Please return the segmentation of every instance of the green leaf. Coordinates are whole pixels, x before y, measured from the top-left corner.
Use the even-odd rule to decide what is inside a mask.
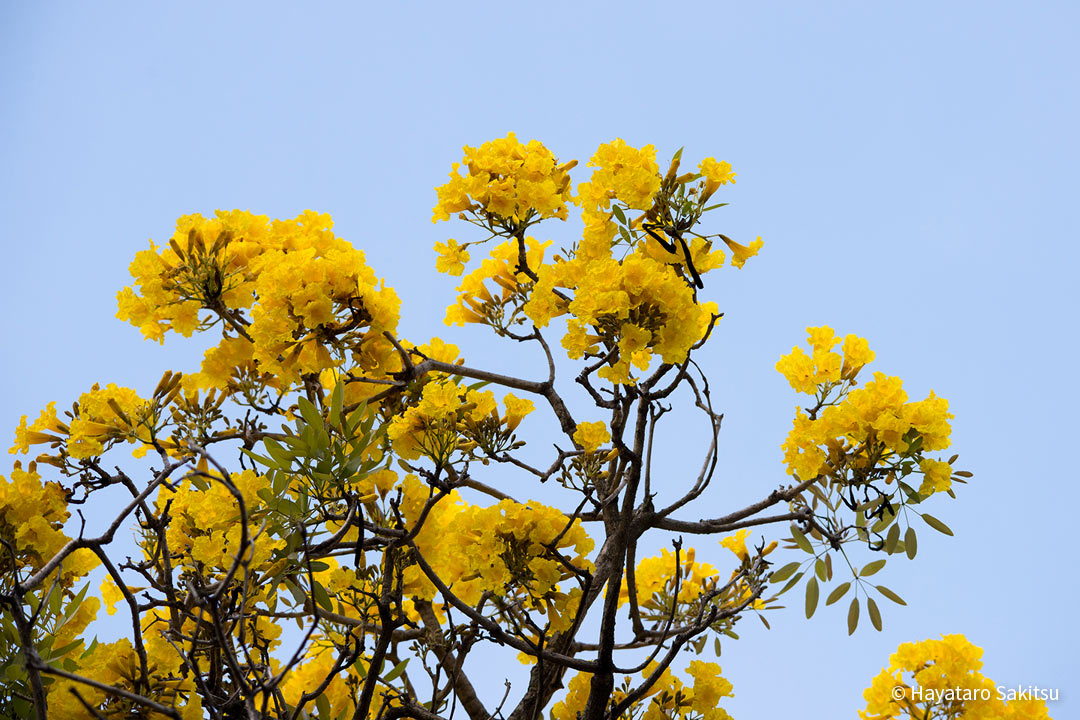
[[[884,544],[884,548],[887,553],[891,555],[895,552],[899,540],[900,532],[899,524],[895,524],[890,527]]]
[[[279,496],[285,493],[290,481],[289,475],[285,472],[274,472],[272,480],[272,486],[274,494]]]
[[[906,555],[910,559],[914,559],[917,553],[917,538],[916,533],[913,527],[909,526],[909,527],[905,534],[904,542]]]
[[[314,582],[312,586],[312,595],[316,603],[321,607],[329,612],[334,612],[334,607],[326,590],[320,583]]]
[[[896,519],[896,515],[886,511],[879,520],[873,524],[870,530],[873,533],[880,533]]]
[[[307,599],[305,594],[295,582],[290,577],[285,577],[282,582],[293,598],[297,607],[301,607],[305,605]]]
[[[867,597],[867,607],[869,616],[875,629],[880,632],[882,629],[882,622],[878,606],[873,598]]]
[[[819,585],[816,577],[811,577],[806,587],[805,606],[805,612],[808,619],[812,617],[816,609],[819,596]]]
[[[859,603],[858,596],[853,598],[853,599],[849,607],[847,622],[849,635],[852,635],[857,627],[859,618]]]
[[[260,498],[266,503],[268,507],[272,507],[276,505],[277,497],[270,488],[264,487],[258,490],[256,494]]]
[[[316,430],[323,427],[323,419],[317,408],[306,397],[300,396],[297,400],[298,407],[303,418],[307,424]]]
[[[829,595],[826,600],[826,606],[833,604],[846,594],[851,586],[851,581],[845,582],[835,588]]]
[[[343,421],[342,414],[342,409],[344,397],[344,382],[338,381],[334,388],[331,397],[331,402],[329,418],[335,427],[340,427]]]
[[[810,542],[806,537],[796,526],[792,525],[790,529],[794,540],[798,547],[808,553],[812,554],[814,553],[813,548]]]
[[[279,468],[287,471],[291,466],[293,459],[293,455],[288,451],[275,439],[267,437],[263,441],[264,446],[269,454],[276,462]]]
[[[867,577],[879,572],[886,564],[886,559],[880,559],[869,563],[863,567],[859,573],[859,577]]]
[[[875,587],[883,596],[900,605],[906,606],[906,602],[898,595],[886,586],[880,585],[876,585]]]
[[[803,572],[799,572],[791,578],[777,594],[782,595],[790,589],[801,580],[805,573]]]
[[[944,523],[935,517],[927,513],[924,513],[921,518],[931,527],[939,532],[952,537],[954,534],[952,530]]]
[[[332,717],[332,710],[328,699],[325,694],[320,694],[316,699],[316,705],[320,718],[326,718],[328,719]]]
[[[827,575],[826,568],[824,561],[820,558],[818,558],[815,563],[815,573],[820,581],[824,583],[827,579]]]
[[[772,573],[769,581],[774,583],[783,581],[790,577],[799,567],[801,563],[795,562],[791,562]]]
[[[277,464],[271,459],[253,452],[245,448],[240,448],[241,452],[259,464],[269,468],[276,468]]]
[[[400,676],[405,669],[410,659],[406,658],[394,666],[394,667],[383,679],[385,683],[389,684]]]
[[[612,211],[614,215],[618,220],[620,224],[624,225],[628,225],[626,217],[623,211],[617,204],[612,204]]]

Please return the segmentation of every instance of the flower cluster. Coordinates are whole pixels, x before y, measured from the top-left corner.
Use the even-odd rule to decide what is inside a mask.
[[[577,425],[574,434],[574,441],[583,448],[586,453],[594,453],[598,451],[600,447],[611,441],[611,436],[606,424],[602,422],[582,422]]]
[[[89,392],[82,394],[73,409],[72,420],[68,423],[61,422],[56,415],[54,402],[49,403],[34,423],[27,426],[27,416],[23,415],[16,431],[15,444],[9,451],[27,453],[31,444],[49,444],[54,448],[64,447],[56,456],[44,455],[38,458],[43,462],[59,463],[62,455],[78,460],[99,456],[114,442],[125,441],[138,444],[133,453],[137,457],[144,455],[153,443],[158,424],[154,405],[140,398],[134,390],[110,384],[103,389],[96,383]]]
[[[687,548],[678,559],[670,549],[663,548],[660,554],[640,560],[635,569],[635,582],[638,604],[647,609],[655,595],[655,607],[665,618],[673,598],[680,606],[693,603],[717,587],[719,576],[715,567],[707,563],[696,562],[694,548]],[[625,578],[619,597],[619,606],[629,601],[629,588]],[[678,597],[671,598],[677,585]]]
[[[480,266],[464,277],[457,288],[458,295],[455,303],[447,308],[445,319],[446,325],[463,325],[467,323],[484,323],[502,332],[518,321],[520,307],[528,297],[533,283],[520,267],[519,244],[513,239],[492,248],[489,257],[483,260]],[[551,242],[540,243],[531,237],[525,237],[525,266],[533,270],[543,266],[545,253]],[[495,285],[491,289],[485,284],[489,281]]]
[[[868,706],[858,714],[862,720],[914,720],[918,718],[963,718],[967,720],[1048,720],[1049,716],[1044,699],[1036,697],[1003,698],[992,680],[981,674],[983,651],[960,634],[942,636],[940,640],[928,639],[921,642],[901,644],[889,661],[889,667],[877,675],[863,694]]]
[[[572,575],[570,565],[583,571],[593,568],[587,557],[595,545],[578,518],[572,521],[560,510],[535,501],[523,505],[507,499],[487,508],[465,503],[455,491],[448,500],[438,503],[432,508],[415,542],[422,556],[445,584],[452,587],[455,595],[467,603],[476,604],[485,592],[501,597],[522,596],[529,599],[533,608],[548,615],[552,632],[568,628],[580,595],[580,589],[562,590],[558,584]],[[403,500],[401,504],[403,514],[411,523],[420,516],[430,492],[414,475],[408,475],[402,480]],[[404,574],[407,595],[428,600],[435,597],[436,590],[419,565],[410,565]]]
[[[169,550],[180,558],[177,562],[185,569],[199,573],[209,578],[220,577],[230,569],[241,550],[241,536],[240,507],[233,493],[218,473],[204,469],[192,474],[177,486],[174,492],[159,494],[155,505],[160,516],[167,512],[172,519],[166,532]],[[244,499],[244,506],[248,516],[248,546],[242,559],[254,569],[264,565],[276,550],[284,546],[284,542],[261,531],[257,516],[264,511],[260,492],[270,487],[269,479],[250,470],[230,475],[229,481]],[[152,556],[151,548],[144,548],[148,556]]]
[[[575,163],[560,165],[552,153],[541,143],[534,139],[523,145],[512,132],[505,138],[489,141],[476,148],[465,146],[463,163],[467,174],[461,175],[462,164],[455,163],[448,183],[436,188],[438,202],[433,212],[433,222],[449,219],[453,214],[465,213],[484,218],[494,228],[508,229],[512,226],[527,223],[533,218],[566,217],[566,204],[570,197],[570,180],[568,171]]]
[[[637,370],[646,371],[656,356],[666,363],[682,363],[693,345],[701,340],[720,313],[714,303],[698,303],[693,287],[700,275],[724,265],[725,255],[708,237],[692,231],[717,187],[735,180],[730,164],[706,157],[696,173],[677,175],[678,154],[667,176],[661,176],[654,146],[635,148],[620,139],[601,145],[587,164],[594,170],[589,180],[578,185],[574,202],[581,208],[585,231],[566,258],[558,255],[545,265],[542,244],[522,234],[528,220],[548,216],[536,202],[510,201],[516,162],[527,168],[537,152],[544,167],[561,173],[550,185],[565,188],[571,163],[558,167],[546,149],[522,146],[511,137],[466,150],[467,177],[460,174],[456,164],[449,183],[437,188],[436,221],[460,212],[510,241],[493,248],[488,258],[459,284],[457,301],[447,309],[446,324],[485,323],[502,333],[526,318],[541,329],[555,318],[567,316],[567,333],[561,341],[570,358],[604,357],[599,376],[616,384],[634,384]],[[458,275],[470,258],[468,246],[453,239],[436,245],[438,270]],[[746,247],[720,235],[734,254],[733,263],[738,268],[761,248],[760,238]],[[624,239],[632,252],[615,255],[614,246]],[[627,220],[627,211],[643,211],[634,221]],[[498,286],[493,294],[486,281]]]
[[[715,303],[698,304],[691,288],[666,265],[636,252],[620,261],[609,255],[590,260],[581,257],[542,268],[533,296],[523,310],[538,327],[545,327],[554,316],[570,314],[562,344],[570,358],[596,356],[612,358],[598,375],[616,383],[634,383],[631,366],[645,371],[657,354],[666,363],[678,364],[684,361],[692,345],[701,339],[718,311]],[[554,291],[557,287],[574,290],[574,299],[565,304]]]
[[[630,208],[644,211],[651,208],[654,196],[660,189],[661,183],[654,145],[647,145],[639,149],[631,146],[619,138],[611,143],[601,144],[586,166],[596,168],[589,181],[578,184],[576,201],[585,211],[605,211],[610,208],[612,200],[618,199]]]
[[[643,720],[730,720],[730,715],[718,705],[723,698],[733,696],[733,685],[721,675],[722,669],[717,663],[692,660],[686,669],[686,674],[690,676],[693,684],[686,684],[668,668],[664,669],[642,697],[621,717],[639,717]],[[590,692],[592,677],[588,672],[575,674],[568,683],[567,694],[561,702],[555,704],[551,713],[553,720],[571,720],[580,717],[585,708]],[[613,692],[609,705],[614,706],[622,702],[629,693],[630,684],[628,679]],[[660,669],[654,660],[647,665],[642,674],[644,678],[649,678]]]
[[[149,612],[142,628],[150,683],[148,688],[142,681],[139,653],[126,637],[110,644],[96,644],[78,659],[76,667],[80,675],[98,683],[140,695],[157,703],[174,709],[182,720],[199,720],[204,717],[201,699],[189,674],[181,671],[182,658],[155,627],[161,618]],[[111,716],[137,716],[146,709],[143,705],[83,683],[61,678],[48,687],[48,708],[51,716],[76,720],[92,720],[103,716],[100,712],[106,712]],[[187,630],[191,633],[195,628],[193,623]]]
[[[146,337],[161,341],[168,329],[186,335],[222,322],[223,341],[206,354],[202,373],[188,377],[189,386],[225,388],[247,376],[258,376],[273,387],[283,389],[297,382],[301,376],[336,367],[349,360],[362,370],[378,374],[396,361],[394,350],[382,333],[396,329],[400,303],[395,293],[380,282],[366,262],[363,253],[332,233],[333,222],[328,215],[305,211],[291,221],[272,220],[242,211],[218,211],[212,219],[197,214],[181,217],[167,246],[160,248],[154,245],[138,254],[130,269],[136,283],[118,293],[118,317],[140,327]]]
[[[43,482],[34,462],[25,470],[20,462],[16,462],[8,479],[0,475],[0,537],[6,550],[0,556],[0,574],[15,576],[23,570],[37,571],[71,540],[62,529],[70,516],[66,491],[57,483]],[[70,587],[77,579],[86,575],[100,563],[91,550],[83,548],[72,553],[63,564],[59,580],[63,587]]]
[[[832,350],[840,342],[830,327],[807,328],[812,352],[809,356],[798,347],[777,362],[777,368],[798,391],[816,395],[817,403],[810,413],[799,411],[783,448],[789,473],[805,480],[823,474],[839,475],[849,471],[855,477],[876,470],[907,472],[901,460],[915,458],[924,477],[919,493],[924,496],[951,488],[951,467],[948,463],[923,457],[923,453],[942,450],[949,446],[951,427],[947,401],[932,392],[923,401],[909,402],[900,379],[876,372],[872,380],[857,388],[856,377],[862,367],[875,358],[864,340],[849,334],[843,341],[843,355]]]
[[[430,458],[438,464],[446,463],[455,451],[470,451],[477,448],[483,453],[488,455],[503,451],[512,441],[512,434],[524,416],[534,410],[533,402],[508,393],[503,400],[505,411],[500,415],[494,394],[490,391],[461,387],[447,377],[424,385],[418,402],[392,418],[388,427],[387,434],[396,452],[404,459]]]

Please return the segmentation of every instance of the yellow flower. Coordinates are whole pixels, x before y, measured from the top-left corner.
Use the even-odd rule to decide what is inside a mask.
[[[745,560],[748,556],[748,551],[746,545],[746,539],[750,534],[750,530],[745,528],[737,531],[735,535],[724,538],[720,540],[720,544],[724,547],[730,550],[741,560]]]
[[[867,340],[852,334],[847,334],[843,341],[842,350],[844,357],[844,376],[851,376],[864,366],[874,360],[876,354],[869,348]]]
[[[464,264],[469,261],[470,255],[464,246],[460,246],[455,239],[450,238],[446,243],[436,243],[434,249],[439,255],[436,262],[436,268],[438,272],[445,273],[456,276],[460,276],[464,269]]]
[[[818,327],[807,327],[808,341],[812,348],[816,351],[820,350],[825,351],[831,351],[840,340],[835,336],[835,332],[830,326],[820,326]]]
[[[800,347],[793,347],[790,354],[782,356],[775,365],[775,369],[787,379],[792,388],[798,392],[813,395],[817,390],[816,373],[813,358],[809,357]]]
[[[757,255],[759,251],[763,246],[763,241],[759,235],[749,246],[744,246],[722,235],[721,238],[733,252],[732,265],[737,268],[741,268],[749,258]]]
[[[611,440],[611,435],[605,423],[601,422],[583,422],[578,424],[573,436],[574,441],[581,446],[588,453],[596,452],[600,447]]]
[[[951,486],[952,467],[949,463],[927,458],[920,462],[919,466],[924,475],[924,479],[919,489],[919,494],[927,496],[936,492],[948,491]]]
[[[511,393],[507,393],[503,400],[504,405],[506,409],[506,413],[503,421],[509,430],[514,430],[520,423],[523,418],[534,410],[534,404],[531,400],[527,399],[518,398]]]
[[[565,219],[567,202],[570,198],[568,171],[574,166],[573,162],[559,165],[553,154],[541,143],[535,140],[523,145],[511,131],[506,137],[487,142],[476,148],[465,146],[463,164],[454,164],[447,183],[436,188],[438,201],[433,211],[432,221],[447,220],[454,214],[471,212],[487,216],[489,220],[500,226],[524,220],[532,214],[545,218],[555,217]],[[468,175],[460,174],[463,168]]]
[[[100,586],[101,597],[106,606],[107,614],[111,616],[116,613],[116,604],[124,600],[123,593],[110,575],[106,575]]]

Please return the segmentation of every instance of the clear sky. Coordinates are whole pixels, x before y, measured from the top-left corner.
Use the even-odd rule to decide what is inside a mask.
[[[700,514],[764,493],[784,480],[779,449],[798,400],[772,366],[817,323],[866,336],[877,353],[875,368],[901,376],[913,397],[933,390],[952,401],[953,447],[975,478],[954,500],[935,498],[928,509],[954,527],[955,539],[923,531],[917,561],[893,560],[880,577],[908,599],[908,608],[886,607],[884,633],[865,626],[848,638],[842,602],[805,621],[799,595],[773,617],[771,632],[748,619],[741,641],[726,644],[721,663],[737,694],[726,706],[735,717],[853,718],[864,688],[899,643],[958,631],[985,648],[986,673],[1001,684],[1059,688],[1055,718],[1080,715],[1075,550],[1076,375],[1078,98],[1077,5],[1065,2],[747,3],[540,3],[8,3],[0,4],[0,201],[3,226],[0,425],[10,428],[54,399],[63,408],[97,380],[150,391],[164,369],[195,369],[202,345],[176,338],[160,348],[112,317],[130,258],[152,238],[165,241],[178,215],[234,207],[283,218],[307,208],[325,211],[403,298],[404,333],[420,342],[436,333],[459,344],[470,359],[494,353],[484,333],[446,329],[440,323],[453,284],[435,273],[431,245],[450,236],[468,240],[468,226],[429,222],[435,192],[462,148],[512,131],[583,163],[600,142],[654,143],[663,159],[683,145],[687,159],[711,155],[731,162],[739,175],[712,227],[744,241],[762,234],[765,250],[742,271],[713,274],[705,293],[727,313],[707,360],[724,420],[722,474]],[[671,483],[685,482],[684,468],[672,461]],[[488,672],[491,693],[502,693],[499,672]]]

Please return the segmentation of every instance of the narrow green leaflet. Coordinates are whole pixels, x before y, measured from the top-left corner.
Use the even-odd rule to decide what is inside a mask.
[[[904,542],[906,554],[909,559],[914,559],[917,552],[917,538],[916,533],[913,527],[909,527],[905,534]]]
[[[770,581],[775,583],[784,581],[792,575],[799,567],[801,563],[795,562],[790,562],[771,574]]]
[[[924,513],[921,518],[932,528],[946,535],[950,536],[954,535],[953,531],[944,523],[935,517],[927,513]]]
[[[900,605],[906,605],[906,602],[897,594],[886,586],[880,585],[875,586],[875,587],[879,593],[890,600]]]
[[[819,596],[819,585],[816,577],[811,577],[806,586],[805,607],[805,612],[808,619],[812,617],[816,609]]]
[[[875,629],[880,632],[882,629],[882,623],[879,609],[874,598],[867,597],[867,610],[872,623]]]
[[[796,526],[792,525],[791,528],[792,536],[798,547],[808,553],[813,554],[813,548],[809,540]]]
[[[845,595],[851,586],[851,581],[845,582],[835,588],[829,595],[826,600],[826,606],[830,605],[836,602]]]
[[[886,564],[886,559],[880,559],[869,563],[863,567],[859,573],[859,577],[867,577],[879,572]]]
[[[857,596],[853,598],[853,599],[849,607],[847,622],[849,635],[852,635],[857,627],[859,618],[859,600]]]

